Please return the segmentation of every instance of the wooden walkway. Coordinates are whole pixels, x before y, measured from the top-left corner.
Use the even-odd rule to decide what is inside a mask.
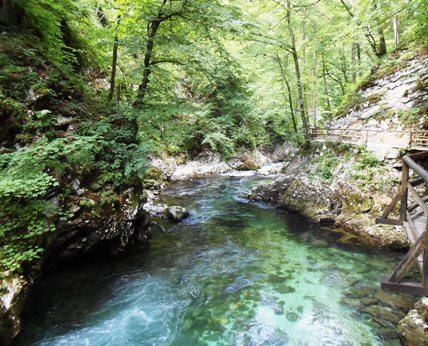
[[[381,217],[377,218],[376,222],[385,224],[402,225],[405,229],[411,244],[410,249],[403,259],[399,263],[390,277],[382,280],[381,285],[383,290],[403,292],[419,295],[428,295],[428,197],[427,193],[428,173],[417,161],[428,157],[428,151],[424,151],[419,153],[403,157],[402,179],[400,189],[384,212]],[[412,267],[417,264],[422,274],[422,282],[407,282],[403,281],[406,275]],[[399,218],[395,219],[387,218],[391,213],[400,202]],[[414,173],[412,178],[411,172]]]
[[[359,129],[345,128],[334,128],[326,129],[312,128],[310,136],[312,141],[319,142],[339,142],[343,143],[367,146],[369,141],[378,139],[384,136],[394,134],[395,141],[391,145],[391,147],[403,149],[428,150],[428,131],[404,131],[382,130]]]

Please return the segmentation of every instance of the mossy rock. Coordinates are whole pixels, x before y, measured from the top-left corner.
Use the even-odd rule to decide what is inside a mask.
[[[256,170],[260,168],[259,166],[254,159],[249,156],[245,156],[244,159],[244,160],[237,168],[237,170],[243,171]]]
[[[156,167],[151,167],[148,171],[145,176],[145,180],[149,181],[162,182],[164,179],[165,181],[165,174],[160,168]]]

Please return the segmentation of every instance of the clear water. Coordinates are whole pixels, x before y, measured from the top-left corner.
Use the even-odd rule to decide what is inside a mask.
[[[130,257],[119,261],[89,264],[54,274],[42,280],[37,287],[25,319],[23,332],[18,341],[19,345],[400,345],[395,330],[397,322],[414,302],[410,297],[384,293],[379,290],[379,277],[391,272],[402,254],[370,252],[342,244],[343,234],[324,229],[299,217],[260,203],[251,203],[242,197],[243,192],[262,182],[260,177],[223,177],[177,184],[163,194],[163,202],[185,206],[191,211],[191,215],[185,222],[171,226],[167,234],[155,233],[148,251],[138,251]]]

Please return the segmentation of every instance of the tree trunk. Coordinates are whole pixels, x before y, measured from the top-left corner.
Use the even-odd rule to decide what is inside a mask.
[[[322,68],[323,74],[322,72],[323,80],[324,92],[326,99],[327,106],[327,110],[328,110],[330,114],[332,110],[329,96],[328,89],[327,81],[326,76],[326,68],[324,50],[322,53]]]
[[[313,59],[313,83],[314,81],[313,89],[314,87],[313,94],[313,106],[312,104],[313,111],[312,115],[313,121],[313,128],[317,128],[317,118],[318,102],[317,95],[318,97],[317,90],[317,83],[318,85],[317,75],[317,32],[315,28],[314,31],[314,38]]]
[[[358,68],[358,77],[360,78],[362,77],[361,60],[361,47],[359,43],[357,43],[356,46],[357,55],[358,65],[357,64]]]
[[[351,51],[352,59],[352,63],[351,69],[352,67],[352,83],[356,83],[357,77],[357,64],[356,59],[357,61],[357,45],[356,43],[352,43],[352,49],[351,47],[352,53]]]
[[[287,88],[288,98],[291,115],[291,117],[293,125],[293,128],[296,134],[297,132],[298,134],[297,123],[295,116],[293,105],[292,97],[291,93],[291,89],[289,83],[287,79],[285,79],[286,86]]]
[[[376,40],[375,35],[371,29],[370,26],[366,25],[365,24],[364,29],[365,33],[364,34],[369,44],[372,49],[374,54],[378,56],[378,49]],[[344,0],[340,0],[343,6],[348,13],[351,18],[355,18],[354,14],[345,2]],[[356,24],[357,22],[358,26],[362,26],[362,23],[357,19]]]
[[[387,53],[387,48],[385,39],[383,29],[381,28],[378,29],[379,39],[379,44],[377,57],[382,57],[386,55]]]
[[[110,87],[108,97],[108,101],[112,101],[115,89],[116,76],[117,68],[118,48],[119,46],[119,33],[118,33],[120,25],[121,16],[119,15],[117,19],[117,22],[115,30],[114,42],[113,46],[112,63],[111,74],[110,83]]]
[[[395,43],[395,48],[399,48],[398,47],[400,43],[400,39],[399,24],[398,16],[396,14],[393,19],[394,39]]]
[[[292,124],[293,124],[293,128],[296,134],[298,132],[297,127],[297,123],[295,117],[293,105],[292,101],[291,90],[290,86],[285,74],[279,55],[276,55],[278,63],[280,68],[282,79],[286,87],[288,96],[288,100],[290,109]]]
[[[163,0],[162,4],[155,19],[150,20],[147,26],[147,40],[144,61],[143,79],[139,86],[136,99],[133,104],[134,106],[138,107],[142,107],[147,91],[151,73],[152,57],[154,45],[154,41],[158,30],[162,22],[173,17],[170,15],[166,16],[164,12],[164,8],[168,0]]]
[[[294,63],[296,75],[297,87],[298,91],[299,107],[301,117],[306,141],[310,140],[309,139],[309,131],[307,119],[305,111],[303,90],[300,71],[299,64],[298,56],[296,47],[295,38],[294,32],[291,23],[291,4],[290,0],[287,0],[287,19],[289,32],[291,40],[291,47]]]
[[[144,59],[144,63],[143,78],[141,83],[138,89],[137,98],[134,103],[134,106],[140,106],[143,104],[145,96],[146,95],[150,77],[151,73],[151,61],[153,52],[154,42],[155,37],[158,29],[161,23],[160,19],[156,19],[148,23],[148,39],[146,45],[146,49]]]
[[[120,83],[117,87],[116,100],[118,105],[120,103],[121,99],[121,93],[122,89]]]
[[[8,13],[8,0],[2,0],[1,5],[2,3],[2,10],[4,17],[5,15],[5,18]]]

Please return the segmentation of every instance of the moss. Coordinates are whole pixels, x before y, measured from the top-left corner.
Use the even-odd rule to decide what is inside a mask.
[[[426,80],[419,80],[416,82],[416,86],[412,89],[412,92],[425,91],[428,89],[428,79]]]
[[[368,104],[375,104],[379,102],[382,99],[383,95],[382,93],[377,93],[369,96],[364,100],[370,103]]]
[[[344,97],[342,102],[337,111],[335,117],[338,118],[345,116],[349,111],[351,108],[357,110],[361,109],[359,105],[365,101],[365,100],[362,96],[357,90],[353,90]]]
[[[238,170],[244,171],[251,170],[256,170],[260,167],[259,166],[255,161],[254,159],[247,155],[246,155],[242,164],[241,163],[237,169]]]

